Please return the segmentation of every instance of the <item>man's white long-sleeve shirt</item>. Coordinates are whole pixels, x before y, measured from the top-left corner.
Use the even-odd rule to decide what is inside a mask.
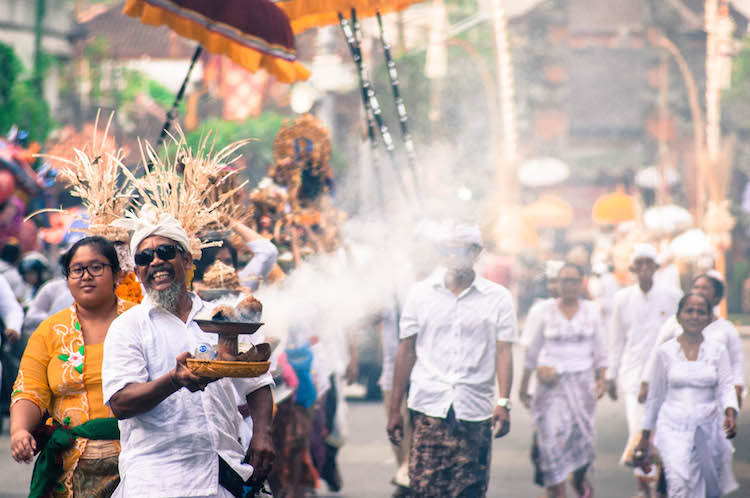
[[[239,440],[242,418],[237,408],[236,392],[243,396],[259,388],[274,383],[269,373],[260,377],[247,379],[221,379],[208,385],[205,390],[192,393],[185,388],[175,392],[150,411],[119,422],[122,449],[119,459],[120,484],[113,496],[126,497],[136,496],[167,497],[207,496],[219,494],[218,456],[222,457],[245,481],[252,475],[253,467],[243,462],[246,453]],[[170,313],[156,308],[147,296],[144,302],[124,313],[113,322],[105,339],[102,375],[104,401],[108,406],[113,395],[129,384],[152,381],[164,375],[175,366],[175,358],[184,351],[193,352],[200,343],[216,343],[216,335],[203,332],[193,320],[206,304],[192,294],[193,306],[186,323]]]
[[[668,318],[676,313],[678,302],[682,295],[678,289],[655,285],[645,294],[637,283],[616,292],[610,326],[610,334],[607,376],[609,380],[619,379],[620,389],[627,393],[637,393],[642,373],[648,358],[657,344],[657,338],[660,328]]]

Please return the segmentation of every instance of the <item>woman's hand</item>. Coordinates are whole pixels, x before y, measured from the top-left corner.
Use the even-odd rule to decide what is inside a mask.
[[[731,439],[735,437],[736,433],[736,411],[732,408],[728,408],[726,411],[726,416],[723,425],[726,435],[727,439]]]
[[[642,434],[641,438],[633,453],[633,462],[634,466],[639,467],[646,473],[650,473],[652,465],[647,458],[650,450],[650,435]]]
[[[35,452],[37,448],[36,441],[30,432],[23,429],[21,429],[14,432],[11,436],[11,448],[12,456],[18,463],[31,463]]]

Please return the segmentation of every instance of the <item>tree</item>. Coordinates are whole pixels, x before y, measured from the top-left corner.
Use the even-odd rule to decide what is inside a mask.
[[[36,92],[33,77],[24,74],[24,67],[10,46],[0,43],[0,135],[6,134],[13,125],[28,131],[31,139],[43,142],[46,138],[51,128],[52,122],[48,105]]]

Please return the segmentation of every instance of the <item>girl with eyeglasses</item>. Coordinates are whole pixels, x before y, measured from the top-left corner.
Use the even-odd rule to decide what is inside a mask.
[[[121,270],[113,243],[102,237],[87,237],[74,244],[63,259],[63,270],[71,293],[75,301],[73,305],[43,321],[30,338],[21,362],[18,377],[13,387],[11,411],[11,448],[13,458],[19,462],[30,463],[37,452],[38,456],[32,478],[30,496],[68,496],[109,497],[118,485],[119,431],[111,410],[103,402],[101,374],[103,343],[110,325],[116,317],[135,304],[119,299],[115,294]]]

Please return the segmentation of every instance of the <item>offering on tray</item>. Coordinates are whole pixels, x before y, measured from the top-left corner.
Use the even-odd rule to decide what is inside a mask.
[[[214,307],[211,319],[212,321],[225,322],[232,322],[236,321],[237,315],[235,308],[225,305]]]
[[[204,275],[203,282],[205,287],[211,289],[238,289],[240,286],[239,278],[235,269],[225,264],[220,261],[216,261],[213,265],[210,266]]]
[[[236,310],[237,314],[239,317],[240,321],[255,322],[259,322],[261,321],[263,306],[261,302],[252,296],[248,296],[238,303]]]
[[[219,334],[218,343],[214,346],[202,343],[196,351],[195,357],[187,360],[188,368],[198,375],[209,377],[252,377],[262,375],[268,370],[271,351],[270,345],[266,343],[255,345],[240,355],[238,336],[253,334],[263,325],[259,322],[262,311],[262,303],[253,297],[247,297],[238,302],[239,297],[227,296],[219,300],[221,304],[213,308],[208,307],[194,320],[204,332]],[[226,361],[227,355],[235,358],[239,357],[238,361]]]

